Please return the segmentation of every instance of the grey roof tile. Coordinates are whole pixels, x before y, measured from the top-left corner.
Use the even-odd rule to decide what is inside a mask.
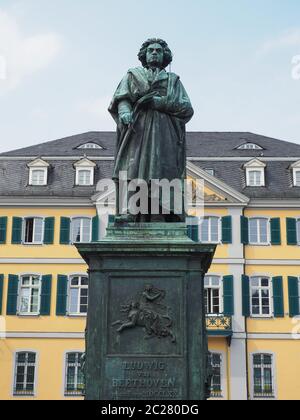
[[[114,162],[104,158],[114,156],[116,137],[114,132],[90,132],[53,141],[1,154],[0,165],[0,195],[4,196],[61,197],[91,197],[95,192],[95,187],[83,187],[75,186],[75,174],[74,163],[86,154],[90,157],[103,157],[105,160],[96,160],[95,181],[105,178],[111,178]],[[215,169],[215,176],[236,190],[251,198],[265,199],[300,199],[300,187],[293,187],[290,166],[292,162],[280,161],[273,161],[267,162],[266,175],[266,187],[254,188],[246,187],[243,165],[247,161],[221,161],[221,157],[261,157],[262,152],[267,157],[279,157],[300,158],[300,145],[250,133],[214,133],[196,132],[187,134],[187,156],[204,159],[192,162],[201,169],[210,168]],[[34,187],[28,185],[29,171],[27,165],[32,157],[43,156],[47,161],[47,157],[56,156],[56,160],[50,160],[48,187]],[[265,150],[237,150],[235,149],[245,141],[253,142],[258,144]],[[83,149],[77,149],[78,146],[91,141],[103,146],[103,150]],[[206,161],[207,157],[211,158],[216,157],[218,161]],[[75,160],[63,160],[59,157],[71,157]],[[17,157],[28,157],[28,160],[22,160]]]

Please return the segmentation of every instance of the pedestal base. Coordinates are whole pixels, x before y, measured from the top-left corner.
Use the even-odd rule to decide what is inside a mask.
[[[86,400],[206,400],[207,362],[207,341],[205,323],[204,294],[203,278],[211,263],[215,250],[214,246],[201,245],[189,240],[185,224],[148,224],[146,225],[130,225],[120,228],[109,226],[107,238],[98,243],[77,245],[79,252],[88,263],[90,272],[89,301],[86,347]]]

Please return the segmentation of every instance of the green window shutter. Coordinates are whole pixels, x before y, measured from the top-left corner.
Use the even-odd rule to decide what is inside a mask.
[[[22,243],[22,231],[23,219],[18,217],[13,217],[12,228],[12,244],[16,245]]]
[[[2,315],[2,309],[3,295],[4,279],[4,275],[2,274],[0,274],[0,315]]]
[[[287,244],[290,245],[297,245],[297,223],[296,219],[291,218],[287,218],[286,222],[287,224]]]
[[[70,232],[71,222],[70,218],[62,217],[61,217],[60,236],[60,244],[65,245],[69,245],[70,243]]]
[[[234,277],[232,276],[224,276],[223,279],[223,283],[224,303],[224,315],[227,316],[233,316],[234,314]]]
[[[271,244],[274,245],[281,245],[281,223],[280,218],[274,218],[270,220],[271,232]]]
[[[187,217],[186,221],[188,229],[188,237],[194,241],[195,242],[199,242],[199,229],[198,218],[193,216],[194,217]]]
[[[244,275],[242,277],[242,300],[243,312],[243,316],[248,317],[250,316],[250,280],[248,276]]]
[[[297,277],[288,277],[289,295],[289,309],[290,317],[292,318],[300,315],[300,311],[299,288],[299,282]]]
[[[273,288],[274,308],[274,316],[277,318],[284,318],[284,303],[283,282],[283,277],[275,277],[272,279],[273,283]]]
[[[52,276],[50,275],[46,275],[42,277],[41,300],[40,315],[45,316],[50,316],[51,308],[51,298],[52,280]]]
[[[50,217],[45,219],[44,228],[44,244],[48,245],[52,245],[54,242],[54,235],[55,219],[54,217]]]
[[[99,217],[98,215],[94,217],[92,221],[92,241],[95,242],[99,241]]]
[[[17,307],[18,295],[19,281],[19,277],[16,275],[9,275],[8,278],[8,285],[7,306],[7,314],[8,316],[12,316],[17,314]]]
[[[68,277],[64,275],[58,275],[57,288],[57,292],[56,311],[56,315],[59,316],[65,316],[67,312],[67,293],[68,281]]]
[[[8,218],[6,217],[1,217],[0,220],[0,244],[4,244],[6,243],[7,227],[7,222]]]
[[[222,240],[223,244],[232,244],[232,217],[230,216],[225,216],[227,217],[222,217]]]
[[[247,217],[241,216],[241,243],[245,245],[248,245],[249,243],[249,221]]]

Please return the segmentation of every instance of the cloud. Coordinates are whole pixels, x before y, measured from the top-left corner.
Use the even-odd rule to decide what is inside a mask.
[[[278,36],[268,40],[263,43],[259,50],[260,53],[267,53],[272,52],[279,49],[286,48],[296,47],[300,47],[300,28],[295,28],[286,31],[280,35]]]
[[[0,9],[0,92],[7,90],[14,89],[29,76],[45,68],[55,59],[62,48],[62,42],[61,37],[54,33],[39,34],[28,36],[24,35],[16,19],[10,14]]]

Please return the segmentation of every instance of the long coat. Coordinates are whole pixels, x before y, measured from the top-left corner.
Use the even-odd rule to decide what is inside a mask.
[[[164,69],[153,76],[152,71],[141,67],[130,69],[119,85],[111,103],[109,110],[118,125],[116,158],[113,179],[118,180],[120,171],[127,171],[128,180],[141,179],[148,183],[153,179],[159,180],[166,179],[170,181],[177,179],[185,180],[186,172],[186,134],[185,125],[192,117],[194,112],[189,98],[178,76],[173,73],[167,73]],[[134,123],[128,127],[119,123],[118,106],[120,102],[126,100],[134,112]],[[142,105],[143,97],[156,91],[155,96],[160,96],[164,98],[164,108],[158,111]]]

